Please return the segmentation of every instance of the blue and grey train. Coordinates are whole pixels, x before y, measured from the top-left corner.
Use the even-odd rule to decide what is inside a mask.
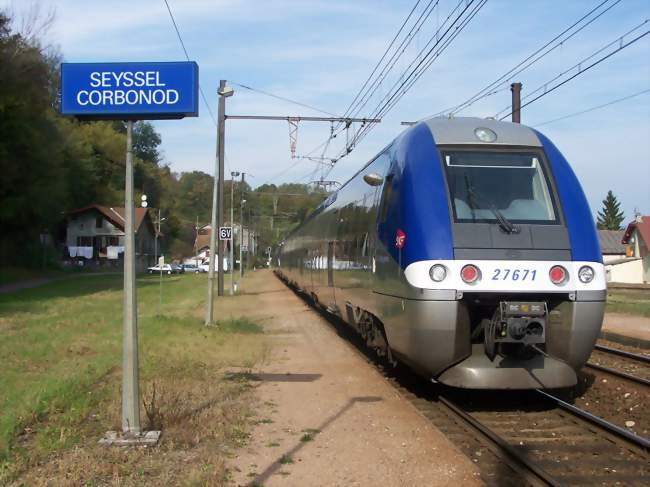
[[[364,337],[369,346],[392,362],[401,361],[432,380],[454,387],[473,389],[514,389],[570,387],[577,383],[577,373],[587,360],[601,329],[606,296],[606,279],[592,214],[579,182],[566,159],[547,137],[533,129],[519,124],[475,118],[433,118],[408,128],[334,193],[283,241],[278,254],[278,275],[310,297],[317,305],[339,316]]]

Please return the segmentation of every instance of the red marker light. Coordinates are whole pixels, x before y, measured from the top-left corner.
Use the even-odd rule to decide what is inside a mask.
[[[568,279],[568,273],[564,267],[557,265],[551,268],[549,272],[549,277],[552,282],[556,285],[561,285],[565,283]]]
[[[471,264],[469,264],[464,266],[461,270],[461,277],[463,281],[469,284],[472,284],[476,282],[480,279],[480,272],[478,268]]]

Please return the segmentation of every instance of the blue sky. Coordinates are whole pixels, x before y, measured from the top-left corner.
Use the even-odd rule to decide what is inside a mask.
[[[199,63],[201,84],[216,115],[216,88],[221,78],[295,99],[333,113],[343,113],[416,1],[257,0],[169,0],[191,58]],[[342,182],[401,131],[400,121],[419,119],[465,100],[586,13],[597,1],[490,0],[469,25],[402,100],[347,158],[341,159],[328,178]],[[568,158],[581,181],[594,211],[609,188],[618,196],[628,219],[635,209],[650,215],[650,92],[612,106],[540,127]],[[55,8],[56,20],[48,35],[50,42],[59,46],[66,61],[179,60],[185,59],[163,0],[41,0],[44,9]],[[523,110],[521,122],[532,125],[576,112],[650,88],[650,35]],[[225,153],[229,170],[247,171],[254,186],[267,182],[308,181],[316,165],[308,160],[291,160],[289,149],[289,130],[286,122],[228,121]],[[601,18],[519,77],[525,94],[650,17],[650,3],[646,0],[623,0]],[[200,170],[213,173],[216,130],[203,104],[198,119],[154,122],[162,136],[165,158],[175,171]],[[228,100],[228,114],[315,115],[319,113],[234,86],[236,94]],[[415,39],[396,72],[404,69],[419,47],[423,46],[458,0],[443,0]],[[326,139],[330,125],[304,122],[299,127],[297,154],[304,154]],[[490,117],[510,103],[510,94],[507,90],[482,100],[460,114],[468,116]],[[33,1],[0,0],[0,8],[10,8],[19,14]],[[328,154],[333,155],[342,147],[340,136]]]

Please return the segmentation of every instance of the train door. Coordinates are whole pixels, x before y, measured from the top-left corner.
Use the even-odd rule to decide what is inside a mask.
[[[393,175],[389,171],[391,162],[389,150],[387,150],[379,156],[373,164],[373,170],[384,178],[381,185],[374,188],[372,195],[372,206],[369,212],[372,216],[372,220],[367,230],[368,234],[365,251],[367,256],[367,286],[371,289],[376,288],[376,278],[377,260],[383,258],[382,252],[383,248],[379,239],[378,230],[382,221],[386,219],[388,207],[387,202],[390,198],[392,192],[393,180]]]

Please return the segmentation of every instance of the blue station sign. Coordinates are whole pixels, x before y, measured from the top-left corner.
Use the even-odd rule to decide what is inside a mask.
[[[60,84],[61,96],[61,114],[90,119],[168,119],[198,116],[198,65],[194,62],[130,62],[126,63],[62,63]]]

